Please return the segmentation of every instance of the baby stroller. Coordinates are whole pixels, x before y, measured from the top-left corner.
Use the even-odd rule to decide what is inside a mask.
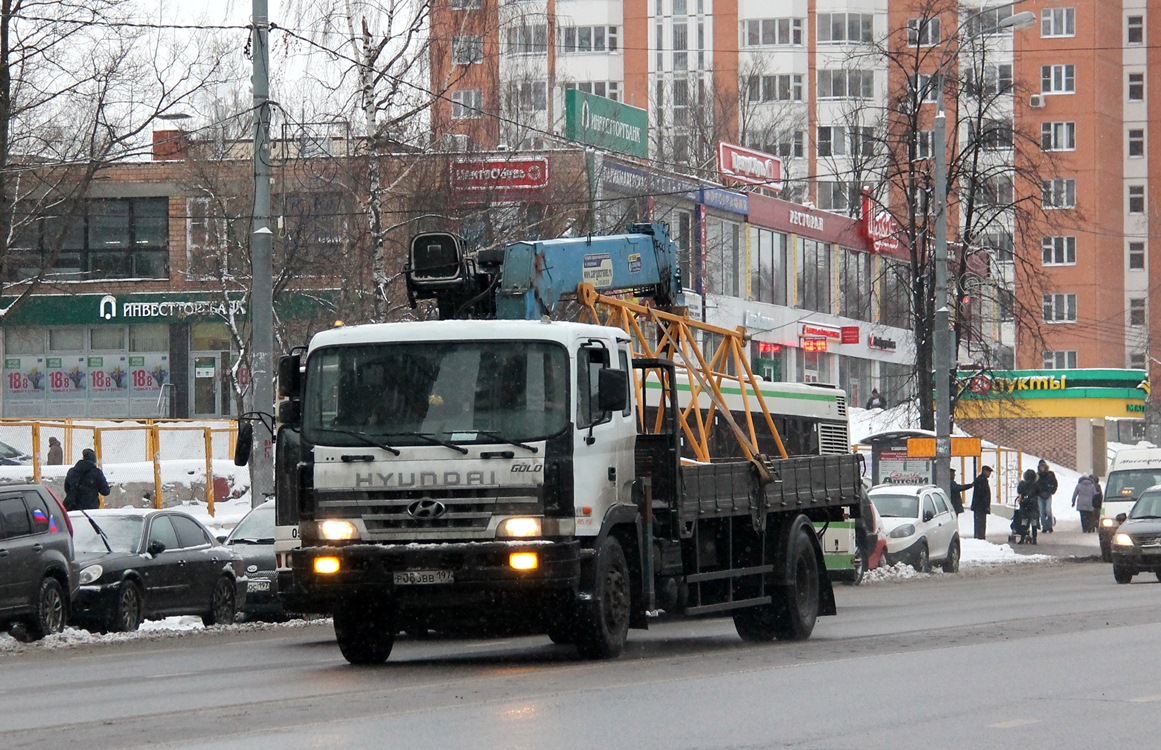
[[[1039,512],[1036,500],[1031,497],[1021,496],[1018,507],[1015,511],[1011,526],[1012,533],[1009,538],[1010,542],[1015,541],[1019,544],[1029,543],[1033,545],[1037,544],[1037,537],[1039,526]]]

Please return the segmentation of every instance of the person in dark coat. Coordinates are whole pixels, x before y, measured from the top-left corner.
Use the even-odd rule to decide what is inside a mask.
[[[63,449],[58,438],[52,435],[49,439],[49,448],[47,454],[47,465],[59,465],[63,464]]]
[[[88,448],[83,450],[82,457],[68,472],[65,479],[65,510],[91,510],[100,508],[100,496],[108,496],[111,491],[103,471],[96,465],[96,452]]]
[[[1052,499],[1058,488],[1057,478],[1045,460],[1041,459],[1038,464],[1036,493],[1040,517],[1040,527],[1046,533],[1052,533],[1055,521],[1052,510]]]
[[[949,498],[957,515],[957,517],[964,512],[962,492],[972,487],[972,484],[960,484],[956,482],[956,470],[951,468],[951,493]]]
[[[971,489],[973,494],[970,506],[974,516],[974,539],[985,539],[987,518],[991,509],[991,492],[989,482],[993,469],[985,465],[971,484],[952,484],[957,493]]]
[[[887,404],[885,398],[880,394],[878,390],[873,388],[870,396],[866,404],[867,410],[877,408],[882,409],[886,408]]]
[[[1027,468],[1017,488],[1018,500],[1018,508],[1015,513],[1012,524],[1013,533],[1020,536],[1019,544],[1032,543],[1037,544],[1037,533],[1040,523],[1040,517],[1037,499],[1037,472]]]

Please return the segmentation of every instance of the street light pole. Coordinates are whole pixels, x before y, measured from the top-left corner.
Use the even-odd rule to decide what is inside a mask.
[[[250,306],[251,336],[251,378],[252,410],[261,413],[274,414],[273,377],[273,333],[272,250],[273,234],[270,228],[271,184],[272,177],[269,142],[270,128],[268,18],[267,0],[252,0],[253,28],[253,114],[254,130],[253,153],[254,189],[253,230],[251,240],[251,287]],[[274,495],[273,434],[268,437],[260,431],[251,464],[251,501],[255,507]]]
[[[933,484],[951,493],[951,383],[955,357],[950,327],[949,270],[949,255],[947,237],[947,168],[946,115],[944,107],[944,85],[945,69],[952,58],[949,54],[951,43],[956,37],[952,35],[944,45],[936,74],[937,96],[937,110],[933,122],[934,158],[935,249],[934,307],[932,341],[932,360],[935,382],[935,419],[936,447],[933,471]],[[1007,16],[998,23],[996,29],[1010,29],[1025,28],[1035,23],[1036,15],[1028,11]],[[967,18],[964,25],[987,11],[980,11]],[[1026,0],[1017,0],[1008,6],[1018,5]],[[973,36],[985,33],[977,30]]]

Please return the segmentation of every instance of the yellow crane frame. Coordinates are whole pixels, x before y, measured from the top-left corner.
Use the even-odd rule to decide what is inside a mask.
[[[691,319],[688,315],[669,312],[625,299],[599,294],[591,284],[583,283],[576,288],[581,321],[620,328],[630,335],[632,355],[636,358],[654,358],[672,361],[688,373],[690,395],[689,404],[677,409],[677,420],[697,461],[711,462],[710,445],[715,417],[719,412],[747,458],[753,460],[758,454],[758,429],[754,417],[758,411],[782,458],[788,457],[786,450],[759,387],[759,383],[750,366],[745,346],[748,336],[743,326],[727,329]],[[722,394],[722,384],[737,385],[744,409],[745,429],[737,423]],[[696,338],[696,332],[717,335],[721,341],[707,361]],[[645,429],[645,379],[637,379],[634,386],[641,429]],[[665,415],[659,408],[653,432],[660,430]],[[702,393],[709,400],[708,408],[702,408]],[[731,362],[736,375],[727,373]],[[751,408],[751,400],[757,406],[757,410]]]

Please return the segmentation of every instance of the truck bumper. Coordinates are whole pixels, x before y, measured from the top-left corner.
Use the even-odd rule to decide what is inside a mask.
[[[514,610],[540,608],[573,601],[580,582],[582,548],[578,541],[546,543],[499,542],[435,544],[362,544],[328,547],[305,547],[290,553],[294,584],[285,597],[312,612],[329,612],[346,601],[390,603],[397,612],[487,610],[511,614]],[[396,583],[396,572],[440,573],[441,583]],[[509,563],[511,554],[519,552],[535,552],[539,563],[534,570],[515,570]],[[338,571],[328,574],[315,572],[315,560],[324,556],[338,559]]]

